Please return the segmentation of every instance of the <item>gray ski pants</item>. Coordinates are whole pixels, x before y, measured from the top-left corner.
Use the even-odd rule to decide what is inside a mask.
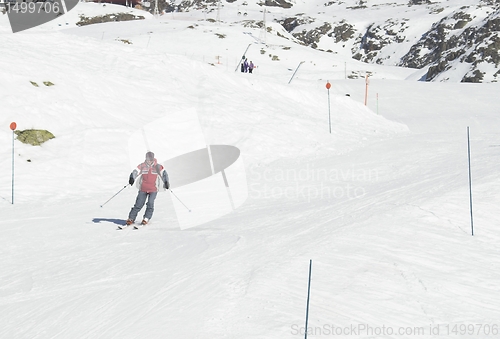
[[[147,193],[139,190],[136,200],[135,204],[132,208],[129,214],[129,219],[134,220],[136,219],[137,215],[144,205],[147,199],[146,209],[145,211],[144,218],[151,219],[154,211],[154,202],[157,196],[157,192],[153,192]]]

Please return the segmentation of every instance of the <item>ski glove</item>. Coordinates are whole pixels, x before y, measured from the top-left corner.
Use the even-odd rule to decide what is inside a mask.
[[[132,185],[133,185],[136,177],[137,177],[138,173],[136,169],[130,174],[129,180],[129,184]]]
[[[169,182],[168,181],[164,183],[164,188],[168,190],[170,187]]]

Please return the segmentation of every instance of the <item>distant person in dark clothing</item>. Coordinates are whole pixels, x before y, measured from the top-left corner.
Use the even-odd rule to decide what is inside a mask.
[[[248,67],[249,74],[250,73],[252,73],[254,68],[255,68],[255,66],[251,60]]]
[[[247,58],[246,57],[243,63],[244,68],[244,72],[246,73],[248,72],[248,68],[249,66]]]

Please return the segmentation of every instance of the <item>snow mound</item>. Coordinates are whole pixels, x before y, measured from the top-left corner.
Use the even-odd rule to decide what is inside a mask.
[[[88,194],[96,189],[94,173],[100,172],[103,177],[126,176],[131,164],[142,159],[130,159],[128,140],[133,133],[147,125],[160,121],[158,133],[166,133],[180,144],[191,138],[189,131],[193,128],[200,128],[206,143],[234,145],[240,149],[247,164],[268,163],[281,158],[345,153],[375,140],[380,140],[408,131],[404,125],[387,120],[349,97],[332,94],[330,99],[331,135],[329,131],[327,89],[320,89],[314,84],[300,83],[289,85],[237,72],[227,71],[221,66],[190,60],[182,56],[163,54],[128,45],[120,41],[104,42],[88,37],[77,37],[56,32],[34,36],[30,34],[6,35],[4,57],[11,60],[10,65],[0,76],[0,85],[10,90],[0,97],[5,113],[0,120],[5,126],[14,120],[20,129],[47,129],[57,137],[40,147],[33,148],[16,142],[17,176],[27,185],[34,184],[30,178],[32,171],[39,173],[50,172],[63,154],[65,161],[56,167],[68,166],[48,187],[57,186],[70,195]],[[36,194],[20,191],[19,201],[51,197],[51,191],[38,190]],[[190,111],[198,120],[191,127],[173,123],[185,116]],[[155,147],[157,152],[176,148],[175,142],[170,144],[160,143]],[[103,180],[101,189],[115,186],[122,178],[109,181]],[[10,136],[8,129],[0,132],[0,140],[8,144]],[[3,149],[3,166],[9,166],[9,149]],[[4,182],[2,191],[9,189]],[[50,80],[53,86],[43,85]]]

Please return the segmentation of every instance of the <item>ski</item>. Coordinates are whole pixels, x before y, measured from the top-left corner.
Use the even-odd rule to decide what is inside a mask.
[[[129,226],[133,226],[131,225],[123,224],[125,225],[118,225],[117,231],[118,230],[123,230],[129,227]]]
[[[134,229],[137,230],[144,227],[150,223],[149,221],[145,223],[141,223],[143,222],[134,225]]]
[[[137,230],[144,227],[152,222],[148,221],[146,223],[142,223],[142,222],[139,223],[135,222],[129,225],[126,224],[120,225],[119,224],[117,230],[123,230],[129,227],[134,228],[132,229]]]
[[[132,226],[135,224],[133,223],[129,224],[125,223],[121,225],[118,225],[118,226],[117,230],[121,230],[125,229],[130,226]]]

